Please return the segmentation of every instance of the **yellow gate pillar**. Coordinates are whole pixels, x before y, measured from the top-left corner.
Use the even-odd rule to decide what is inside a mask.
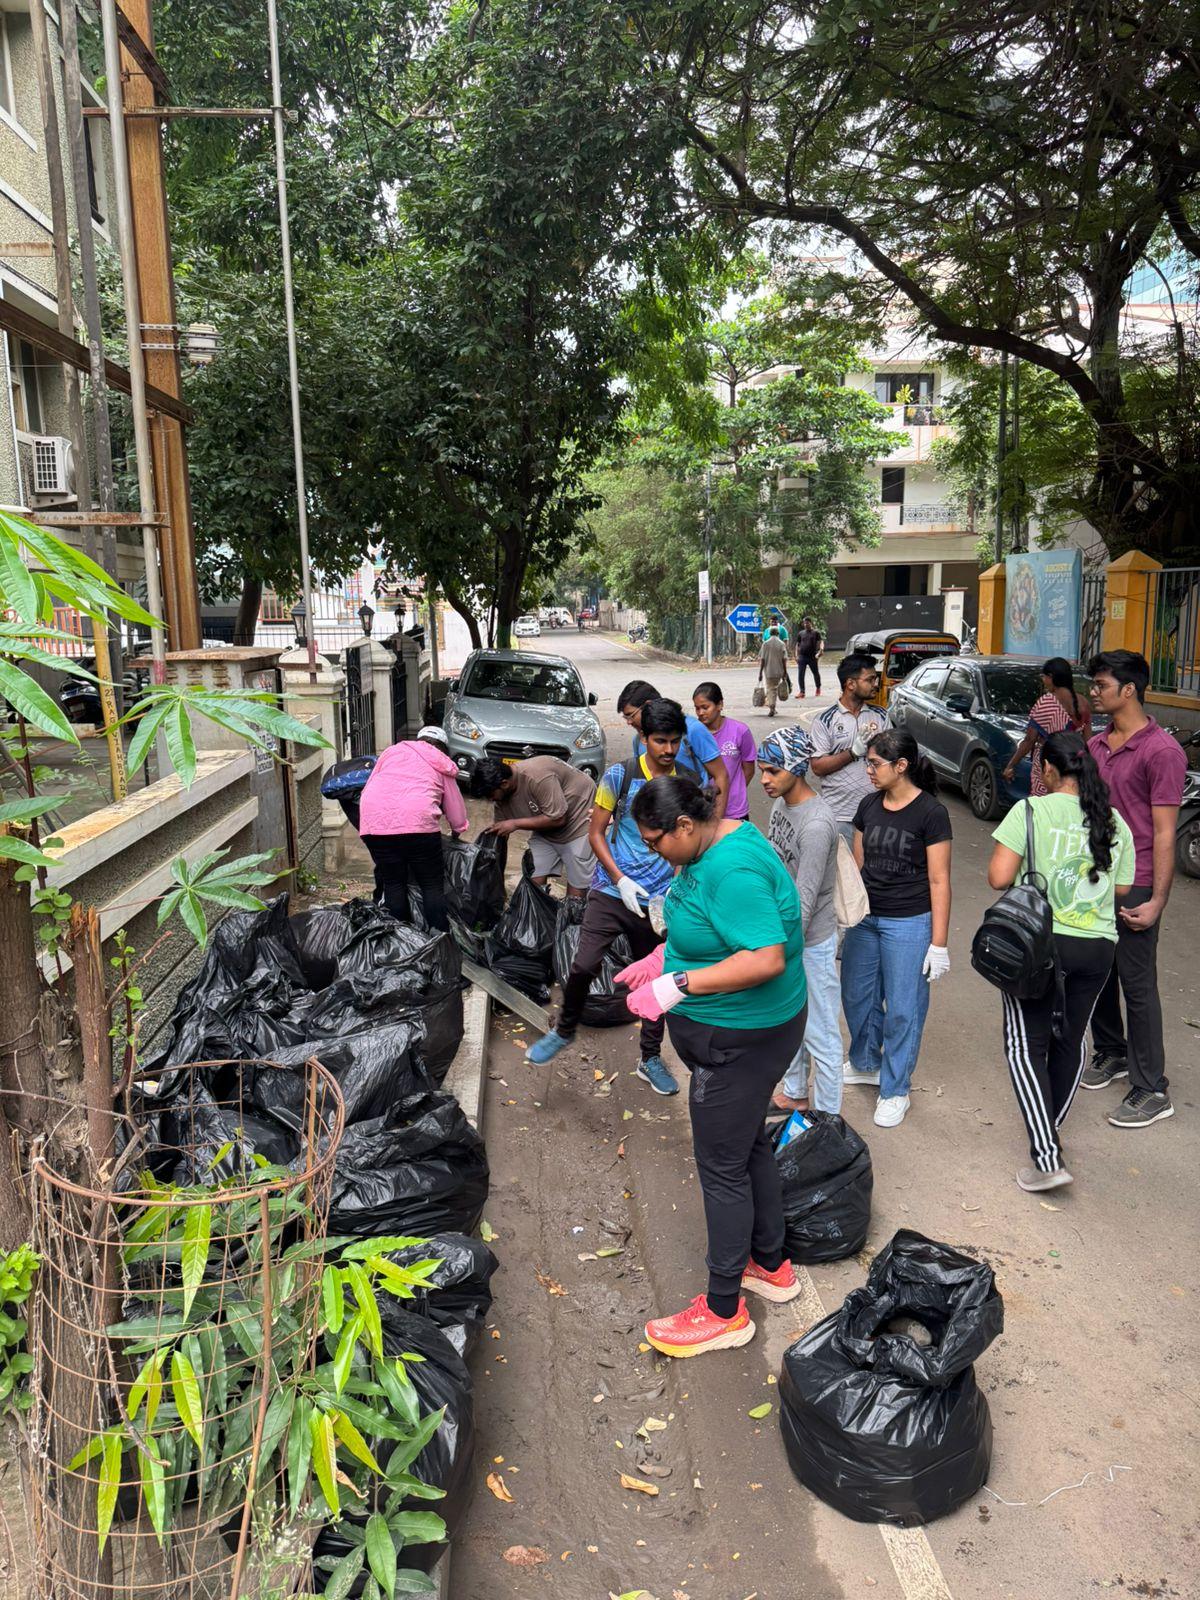
[[[1002,654],[1004,649],[1004,630],[1006,603],[1006,569],[1004,563],[997,563],[979,575],[978,632],[978,650],[983,655]]]
[[[1153,654],[1152,627],[1157,584],[1156,574],[1162,570],[1161,564],[1143,552],[1132,549],[1107,566],[1105,612],[1100,647],[1105,650],[1123,649],[1144,654],[1149,657]]]

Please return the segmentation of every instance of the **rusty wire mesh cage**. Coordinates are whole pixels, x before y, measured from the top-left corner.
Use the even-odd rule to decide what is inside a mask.
[[[317,1061],[289,1069],[267,1061],[225,1061],[175,1067],[161,1083],[137,1085],[121,1152],[96,1187],[82,1187],[35,1159],[31,1174],[35,1246],[44,1262],[30,1325],[33,1453],[31,1506],[39,1593],[49,1600],[222,1600],[293,1593],[305,1584],[315,1520],[302,1489],[309,1458],[291,1418],[314,1358],[328,1199],[345,1112],[337,1082]]]

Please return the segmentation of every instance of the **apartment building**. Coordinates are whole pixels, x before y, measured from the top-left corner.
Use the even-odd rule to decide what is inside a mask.
[[[50,329],[58,328],[50,180],[39,99],[37,65],[30,6],[45,0],[0,0],[0,299]],[[61,362],[15,331],[0,332],[0,354],[4,367],[4,392],[0,412],[0,506],[27,512],[68,511],[76,507],[76,474],[86,470],[69,447],[66,385]],[[98,253],[113,249],[110,221],[111,150],[105,118],[85,118],[89,211]],[[63,108],[62,63],[57,12],[44,4],[53,60],[70,237],[76,239],[74,195]],[[123,529],[118,538],[118,575],[127,585],[137,585],[144,575],[139,535]],[[100,106],[101,98],[85,79],[82,90],[85,105]],[[70,626],[76,619],[63,617],[59,624]],[[77,321],[75,338],[86,338]],[[81,27],[86,25],[86,12],[80,11]]]

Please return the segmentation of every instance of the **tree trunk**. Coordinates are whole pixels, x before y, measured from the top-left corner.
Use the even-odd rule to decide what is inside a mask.
[[[478,621],[453,583],[442,579],[440,585],[448,603],[455,612],[462,617],[468,629],[473,650],[482,649],[482,641]]]
[[[243,580],[235,622],[232,641],[234,645],[253,645],[261,606],[263,583],[261,579],[246,575]]]

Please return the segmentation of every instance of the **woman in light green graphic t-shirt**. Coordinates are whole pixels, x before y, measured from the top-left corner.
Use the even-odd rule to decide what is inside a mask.
[[[1071,1183],[1058,1133],[1071,1104],[1085,1063],[1087,1026],[1114,961],[1116,940],[1115,899],[1128,891],[1134,877],[1134,844],[1128,824],[1111,809],[1109,793],[1083,740],[1073,732],[1060,732],[1046,740],[1041,756],[1046,793],[1014,807],[998,826],[987,878],[992,889],[1008,889],[1026,871],[1026,811],[1032,811],[1035,872],[1044,881],[1053,916],[1054,937],[1063,980],[1063,1012],[1056,1020],[1057,984],[1037,1000],[1018,1000],[1003,994],[1005,1050],[1018,1104],[1028,1128],[1033,1166],[1019,1170],[1016,1181],[1025,1191],[1038,1192]]]

